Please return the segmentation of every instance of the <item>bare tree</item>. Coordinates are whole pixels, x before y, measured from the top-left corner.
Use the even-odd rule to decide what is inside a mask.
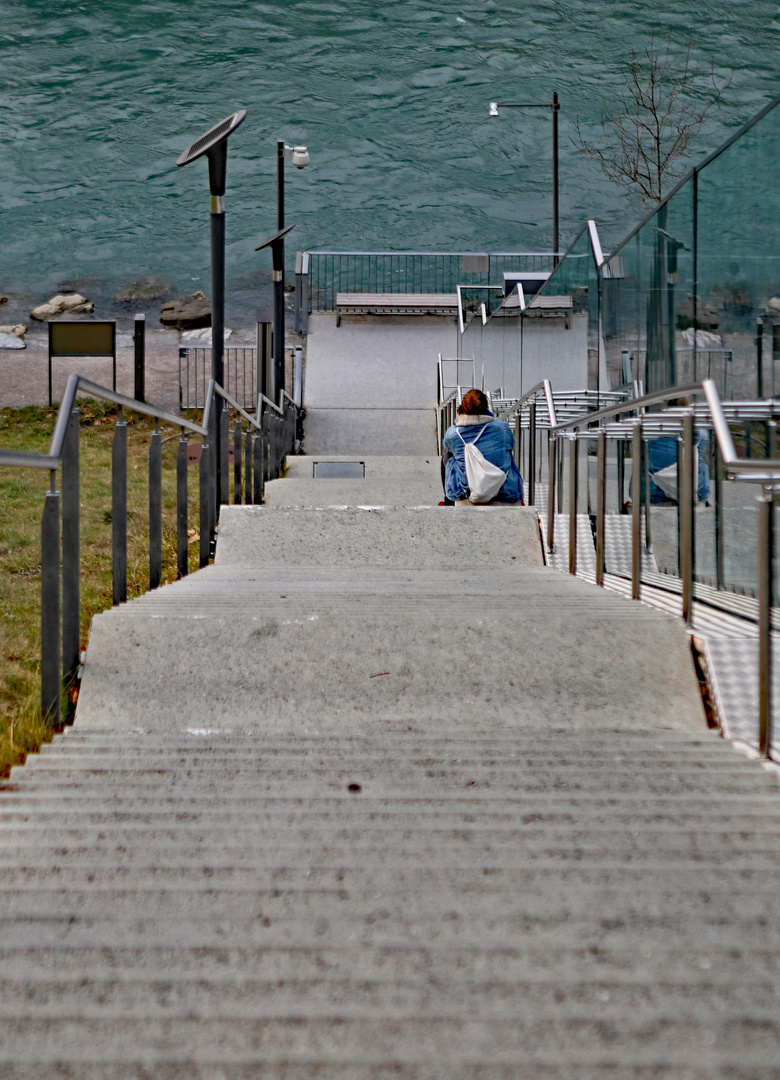
[[[604,142],[599,147],[584,138],[578,120],[577,129],[579,146],[588,156],[597,159],[609,179],[632,192],[639,191],[644,202],[661,203],[667,181],[680,175],[680,165],[693,137],[731,81],[718,85],[713,68],[703,90],[698,69],[691,59],[692,40],[689,38],[681,55],[674,52],[670,34],[663,49],[658,49],[654,37],[642,56],[631,53],[630,70],[624,74],[625,87],[616,104],[604,109],[601,122]]]

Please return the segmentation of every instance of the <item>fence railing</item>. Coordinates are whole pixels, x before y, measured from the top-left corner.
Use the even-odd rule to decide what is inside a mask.
[[[230,407],[237,413],[232,434],[234,503],[262,503],[265,481],[279,475],[285,455],[294,451],[300,411],[286,393],[281,392],[278,405],[259,395],[253,418],[227,390],[208,380],[200,424],[117,393],[75,373],[67,381],[47,454],[39,454],[0,448],[0,467],[33,468],[50,472],[50,487],[45,497],[41,525],[41,711],[54,725],[61,722],[62,679],[71,680],[79,665],[81,623],[79,457],[80,411],[76,403],[81,394],[120,406],[112,444],[111,484],[112,496],[112,597],[114,605],[127,601],[128,575],[127,536],[128,512],[128,467],[126,410],[156,420],[149,451],[149,586],[152,590],[162,583],[162,423],[179,429],[176,469],[177,576],[188,574],[188,440],[193,434],[203,437],[199,461],[199,566],[204,567],[213,556],[220,505],[230,502]],[[220,410],[215,407],[217,395],[229,406]],[[57,470],[61,471],[61,490],[57,489]],[[218,475],[222,490],[216,492]]]
[[[315,251],[300,253],[296,265],[296,329],[306,331],[308,313],[312,311],[334,311],[338,292],[370,293],[455,293],[457,286],[503,285],[503,274],[514,272],[552,271],[557,256],[550,252],[478,253],[450,252],[343,252]]]
[[[758,575],[756,620],[758,625],[759,689],[758,743],[761,754],[769,756],[772,745],[772,607],[775,594],[774,581],[775,537],[774,508],[776,494],[780,493],[780,460],[776,459],[779,404],[773,401],[722,402],[713,380],[638,397],[562,420],[549,414],[547,548],[555,552],[554,508],[562,486],[565,449],[568,445],[569,572],[576,575],[578,549],[577,526],[580,445],[596,440],[596,506],[595,510],[596,584],[605,585],[607,461],[607,442],[631,446],[633,489],[631,508],[631,594],[634,599],[642,598],[643,557],[652,553],[649,443],[670,436],[678,441],[678,455],[676,469],[679,546],[679,573],[683,620],[691,626],[695,588],[695,514],[698,472],[694,441],[696,430],[707,429],[714,433],[716,446],[715,519],[715,545],[718,570],[717,589],[723,589],[723,481],[759,484],[757,542]],[[758,461],[738,457],[731,428],[748,422],[764,427],[767,457]],[[670,400],[698,397],[705,399],[693,405],[669,407]],[[664,405],[663,411],[648,411]]]
[[[257,369],[257,350],[255,346],[226,347],[224,353],[225,390],[245,409],[255,409],[260,385]],[[179,409],[202,409],[212,370],[211,347],[179,347]]]

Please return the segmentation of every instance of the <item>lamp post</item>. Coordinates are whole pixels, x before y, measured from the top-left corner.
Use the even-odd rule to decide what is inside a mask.
[[[277,144],[277,234],[280,238],[273,247],[274,263],[273,277],[274,287],[274,379],[276,396],[284,384],[285,313],[284,302],[284,237],[285,221],[284,198],[284,161],[291,154],[292,165],[301,170],[307,167],[310,161],[307,147],[301,146],[289,147],[282,139]]]
[[[559,240],[559,150],[558,117],[560,109],[560,104],[557,92],[553,92],[551,102],[545,104],[529,103],[507,104],[491,102],[489,112],[490,117],[499,117],[499,109],[510,108],[535,108],[550,109],[552,113],[552,153],[553,175],[553,246],[555,266],[558,262]]]
[[[226,189],[227,143],[228,138],[246,118],[246,110],[238,110],[211,128],[180,155],[176,163],[180,168],[205,155],[208,159],[210,199],[211,281],[212,303],[212,379],[224,388],[225,225],[224,198]],[[216,455],[216,475],[217,507],[222,489],[220,459],[214,438],[211,451]],[[221,432],[222,399],[218,394],[215,399],[213,413],[217,433]]]
[[[283,228],[255,248],[256,252],[270,246],[272,252],[274,287],[274,357],[272,386],[268,385],[264,372],[257,388],[265,393],[274,403],[278,402],[280,389],[284,387],[284,351],[277,346],[283,338],[284,330],[283,305],[284,301],[283,294],[284,242],[286,236],[296,227],[292,224]],[[281,318],[281,338],[276,334]]]

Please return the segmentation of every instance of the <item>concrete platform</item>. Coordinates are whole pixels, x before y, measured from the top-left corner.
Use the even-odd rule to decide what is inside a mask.
[[[435,455],[436,362],[438,354],[455,354],[457,326],[454,319],[442,317],[345,317],[337,328],[335,315],[321,313],[310,316],[304,400],[306,411],[304,446],[306,453],[396,455]]]

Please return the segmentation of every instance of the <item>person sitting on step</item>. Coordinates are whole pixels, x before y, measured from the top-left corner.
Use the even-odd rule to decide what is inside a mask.
[[[491,463],[506,473],[506,479],[491,503],[523,503],[523,485],[521,476],[513,457],[514,435],[510,426],[505,421],[492,417],[486,395],[477,389],[471,389],[465,394],[459,407],[456,423],[446,431],[443,441],[442,471],[445,494],[445,505],[469,504],[470,494],[464,457],[464,442],[472,443],[479,439],[478,447],[484,457]]]

